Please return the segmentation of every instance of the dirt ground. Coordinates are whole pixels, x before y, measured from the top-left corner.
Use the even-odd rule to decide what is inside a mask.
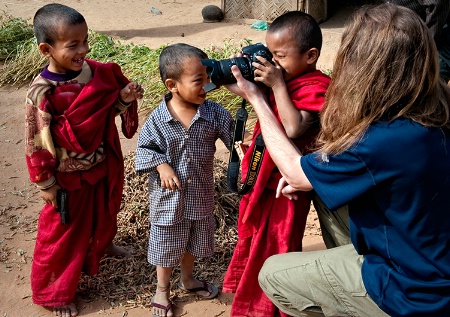
[[[34,186],[29,183],[24,157],[24,102],[26,87],[0,87],[0,174],[0,259],[0,316],[7,317],[28,316],[51,316],[50,312],[32,303],[29,276],[34,246],[36,221],[42,203]],[[74,7],[84,15],[90,28],[97,32],[123,37],[136,44],[144,44],[151,48],[156,48],[164,44],[183,42],[205,48],[214,45],[222,47],[224,39],[250,39],[253,43],[264,42],[265,32],[252,29],[249,22],[235,21],[223,21],[219,23],[202,23],[201,9],[208,4],[221,5],[219,0],[151,0],[141,1],[103,0],[60,0],[59,2]],[[332,68],[332,62],[340,40],[344,22],[353,9],[354,3],[333,13],[327,21],[321,24],[324,39],[324,43],[318,67],[323,70]],[[175,311],[176,316],[205,317],[228,316],[232,299],[231,294],[221,294],[218,299],[207,301],[188,301],[178,305]],[[124,308],[118,303],[110,303],[103,300],[88,302],[78,301],[80,316],[127,316],[132,317],[149,315],[151,310],[144,308]],[[15,17],[31,19],[37,9],[43,5],[55,1],[39,0],[3,0],[0,4],[0,10]],[[311,213],[304,239],[305,251],[315,250],[323,248],[317,221],[315,214]],[[123,138],[122,143],[124,155],[135,149],[136,139],[128,140]],[[220,147],[217,156],[227,161],[228,153]],[[149,10],[154,7],[163,13],[156,16]]]

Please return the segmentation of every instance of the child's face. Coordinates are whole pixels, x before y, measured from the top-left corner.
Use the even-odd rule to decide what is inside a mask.
[[[206,66],[202,65],[198,57],[193,57],[191,58],[187,58],[183,63],[183,72],[179,80],[174,81],[176,88],[176,94],[178,97],[178,99],[187,104],[199,104],[203,103],[206,98],[206,93],[204,90],[204,86],[209,83],[209,78],[206,72]]]
[[[86,55],[89,49],[88,40],[88,28],[86,23],[80,23],[80,24],[69,26],[61,24],[58,31],[59,37],[55,40],[53,45],[45,44],[48,45],[48,50],[46,54],[49,59],[49,65],[48,69],[53,72],[60,73],[66,73],[69,71],[77,71],[81,70]]]
[[[295,42],[294,38],[290,29],[280,30],[282,31],[271,32],[267,32],[266,37],[266,43],[267,47],[273,55],[273,60],[281,66],[284,80],[287,81],[311,70],[311,65],[309,51],[301,53]]]

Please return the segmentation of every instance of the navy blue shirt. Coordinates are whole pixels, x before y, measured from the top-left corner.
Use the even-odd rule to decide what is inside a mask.
[[[345,204],[349,205],[351,238],[357,252],[365,256],[362,268],[362,278],[369,294],[382,310],[393,316],[450,316],[450,137],[449,133],[437,128],[427,128],[408,119],[398,119],[390,123],[379,122],[370,126],[364,137],[350,149],[338,155],[324,155],[314,153],[301,158],[301,166],[316,191],[330,209],[335,209]]]

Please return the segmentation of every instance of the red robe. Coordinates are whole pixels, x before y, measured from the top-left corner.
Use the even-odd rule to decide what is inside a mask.
[[[298,192],[299,199],[292,201],[284,197],[275,199],[275,191],[279,180],[281,176],[268,152],[266,150],[256,182],[251,192],[242,197],[239,210],[238,227],[239,238],[229,266],[224,279],[223,292],[235,293],[230,317],[250,316],[254,317],[287,316],[275,307],[263,292],[257,280],[258,274],[265,260],[271,255],[302,250],[302,239],[311,202],[311,192]],[[297,109],[317,112],[321,110],[330,78],[318,70],[298,77],[286,83],[291,100]],[[309,148],[313,146],[319,130],[318,122],[301,136],[293,141],[303,154],[307,153]],[[245,175],[250,161],[255,139],[260,132],[259,122],[257,122],[253,134],[253,141],[244,158],[242,164],[243,175]],[[272,108],[279,121],[278,109],[272,93],[271,98]]]
[[[38,228],[31,273],[32,301],[39,305],[52,307],[73,303],[81,272],[92,275],[98,272],[100,260],[106,248],[112,241],[117,231],[117,214],[120,208],[124,178],[123,159],[118,132],[115,122],[116,110],[115,105],[120,91],[129,81],[122,73],[118,65],[111,63],[104,64],[93,61],[86,61],[92,73],[92,79],[84,83],[76,81],[55,82],[39,77],[31,85],[28,94],[26,124],[27,128],[26,143],[26,158],[31,181],[39,183],[54,176],[60,186],[68,190],[68,207],[70,215],[70,223],[62,226],[60,216],[53,206],[46,204],[39,215]],[[122,130],[127,138],[132,138],[138,126],[137,102],[133,102],[126,112],[122,114]],[[100,148],[97,163],[84,165],[61,154],[61,148],[70,153],[78,153],[77,157],[94,152]],[[49,130],[51,134],[44,132]]]

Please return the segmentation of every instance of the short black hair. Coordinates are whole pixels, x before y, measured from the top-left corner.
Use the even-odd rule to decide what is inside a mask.
[[[319,25],[315,19],[310,15],[301,11],[288,11],[275,19],[268,28],[268,32],[275,32],[286,29],[290,29],[301,53],[305,52],[311,48],[315,48],[321,51],[322,43],[322,33]]]
[[[173,44],[166,47],[162,50],[159,59],[159,69],[161,78],[164,84],[169,77],[175,80],[179,80],[184,70],[183,67],[183,63],[187,57],[188,58],[196,57],[200,59],[207,59],[208,57],[206,53],[200,49],[196,47],[187,44],[181,43],[176,43],[178,44]]]
[[[56,41],[59,35],[58,33],[59,25],[62,23],[69,26],[77,25],[86,22],[83,16],[76,10],[63,4],[51,3],[53,4],[48,4],[40,8],[35,14],[33,21],[34,32],[38,43],[47,43],[51,45]]]

